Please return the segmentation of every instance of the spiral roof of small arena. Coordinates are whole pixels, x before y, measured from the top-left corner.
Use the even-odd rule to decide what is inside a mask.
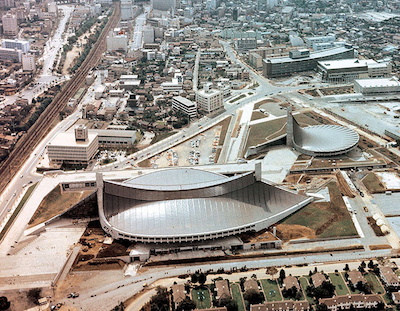
[[[344,126],[332,125],[316,125],[298,129],[300,130],[294,138],[296,144],[302,148],[308,151],[325,153],[336,152],[343,150],[347,150],[357,145],[359,140],[359,135],[353,130]]]

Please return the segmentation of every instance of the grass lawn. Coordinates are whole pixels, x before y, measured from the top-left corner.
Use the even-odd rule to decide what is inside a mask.
[[[282,221],[281,224],[288,225],[300,225],[311,229],[315,231],[315,236],[319,238],[335,237],[340,236],[353,236],[358,234],[353,223],[350,215],[343,201],[340,191],[339,191],[335,182],[332,182],[328,184],[331,202],[318,202],[310,204],[291,215]],[[282,236],[284,239],[284,234]]]
[[[277,119],[257,124],[251,126],[250,129],[247,142],[245,149],[246,150],[251,146],[255,146],[261,143],[266,142],[268,138],[272,138],[284,133],[285,131],[286,117]]]
[[[232,297],[236,302],[238,306],[238,311],[245,311],[244,303],[239,285],[235,283],[231,283],[230,285],[232,294]]]
[[[265,297],[267,301],[282,301],[283,299],[279,290],[279,288],[276,281],[268,279],[261,279],[260,281],[263,289],[264,291]]]
[[[303,292],[303,294],[307,300],[310,304],[314,304],[315,302],[313,297],[308,296],[306,290],[309,285],[307,278],[308,277],[300,277],[299,280],[299,282]]]
[[[379,279],[372,273],[368,273],[364,275],[365,278],[368,282],[371,287],[371,289],[374,293],[379,294],[384,294],[385,292],[385,291]]]
[[[281,224],[292,224],[302,225],[315,230],[319,228],[325,223],[326,219],[329,219],[333,214],[329,209],[329,203],[325,202],[318,203],[313,203],[309,204],[297,212],[286,218]]]
[[[244,94],[242,94],[229,101],[231,103],[235,102],[246,97],[246,95]]]
[[[199,288],[197,289],[193,289],[191,293],[192,297],[192,299],[196,304],[197,308],[200,309],[210,308],[211,306],[211,299],[210,294],[208,288]]]
[[[344,280],[340,274],[338,275],[337,275],[334,273],[328,273],[329,277],[333,285],[335,285],[335,290],[337,295],[347,295],[350,293],[348,288],[344,281]]]

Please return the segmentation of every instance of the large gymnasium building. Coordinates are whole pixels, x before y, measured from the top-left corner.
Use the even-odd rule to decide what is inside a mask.
[[[240,173],[230,177],[222,174],[191,168],[175,168],[159,170],[124,181],[113,181],[105,180],[101,174],[97,174],[97,193],[100,221],[103,229],[114,238],[146,243],[175,243],[204,241],[236,235],[243,232],[262,230],[274,224],[309,203],[312,199],[280,188],[261,180],[261,165],[254,171]]]

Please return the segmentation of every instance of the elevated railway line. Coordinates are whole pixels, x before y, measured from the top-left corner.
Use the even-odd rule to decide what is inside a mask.
[[[60,92],[55,96],[51,104],[45,110],[27,132],[21,137],[8,157],[0,166],[0,193],[4,191],[9,182],[22,166],[37,145],[50,131],[59,117],[59,113],[63,110],[69,100],[79,89],[91,69],[96,66],[102,54],[105,50],[105,43],[106,37],[110,30],[115,27],[120,19],[120,2],[114,2],[114,11],[100,35],[97,41],[93,46],[87,57],[75,74],[64,86]]]

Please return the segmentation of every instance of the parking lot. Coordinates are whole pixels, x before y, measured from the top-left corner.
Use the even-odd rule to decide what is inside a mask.
[[[222,126],[217,126],[200,134],[165,152],[150,159],[151,164],[153,168],[175,166],[190,166],[212,164],[216,162],[216,157],[218,149]]]

